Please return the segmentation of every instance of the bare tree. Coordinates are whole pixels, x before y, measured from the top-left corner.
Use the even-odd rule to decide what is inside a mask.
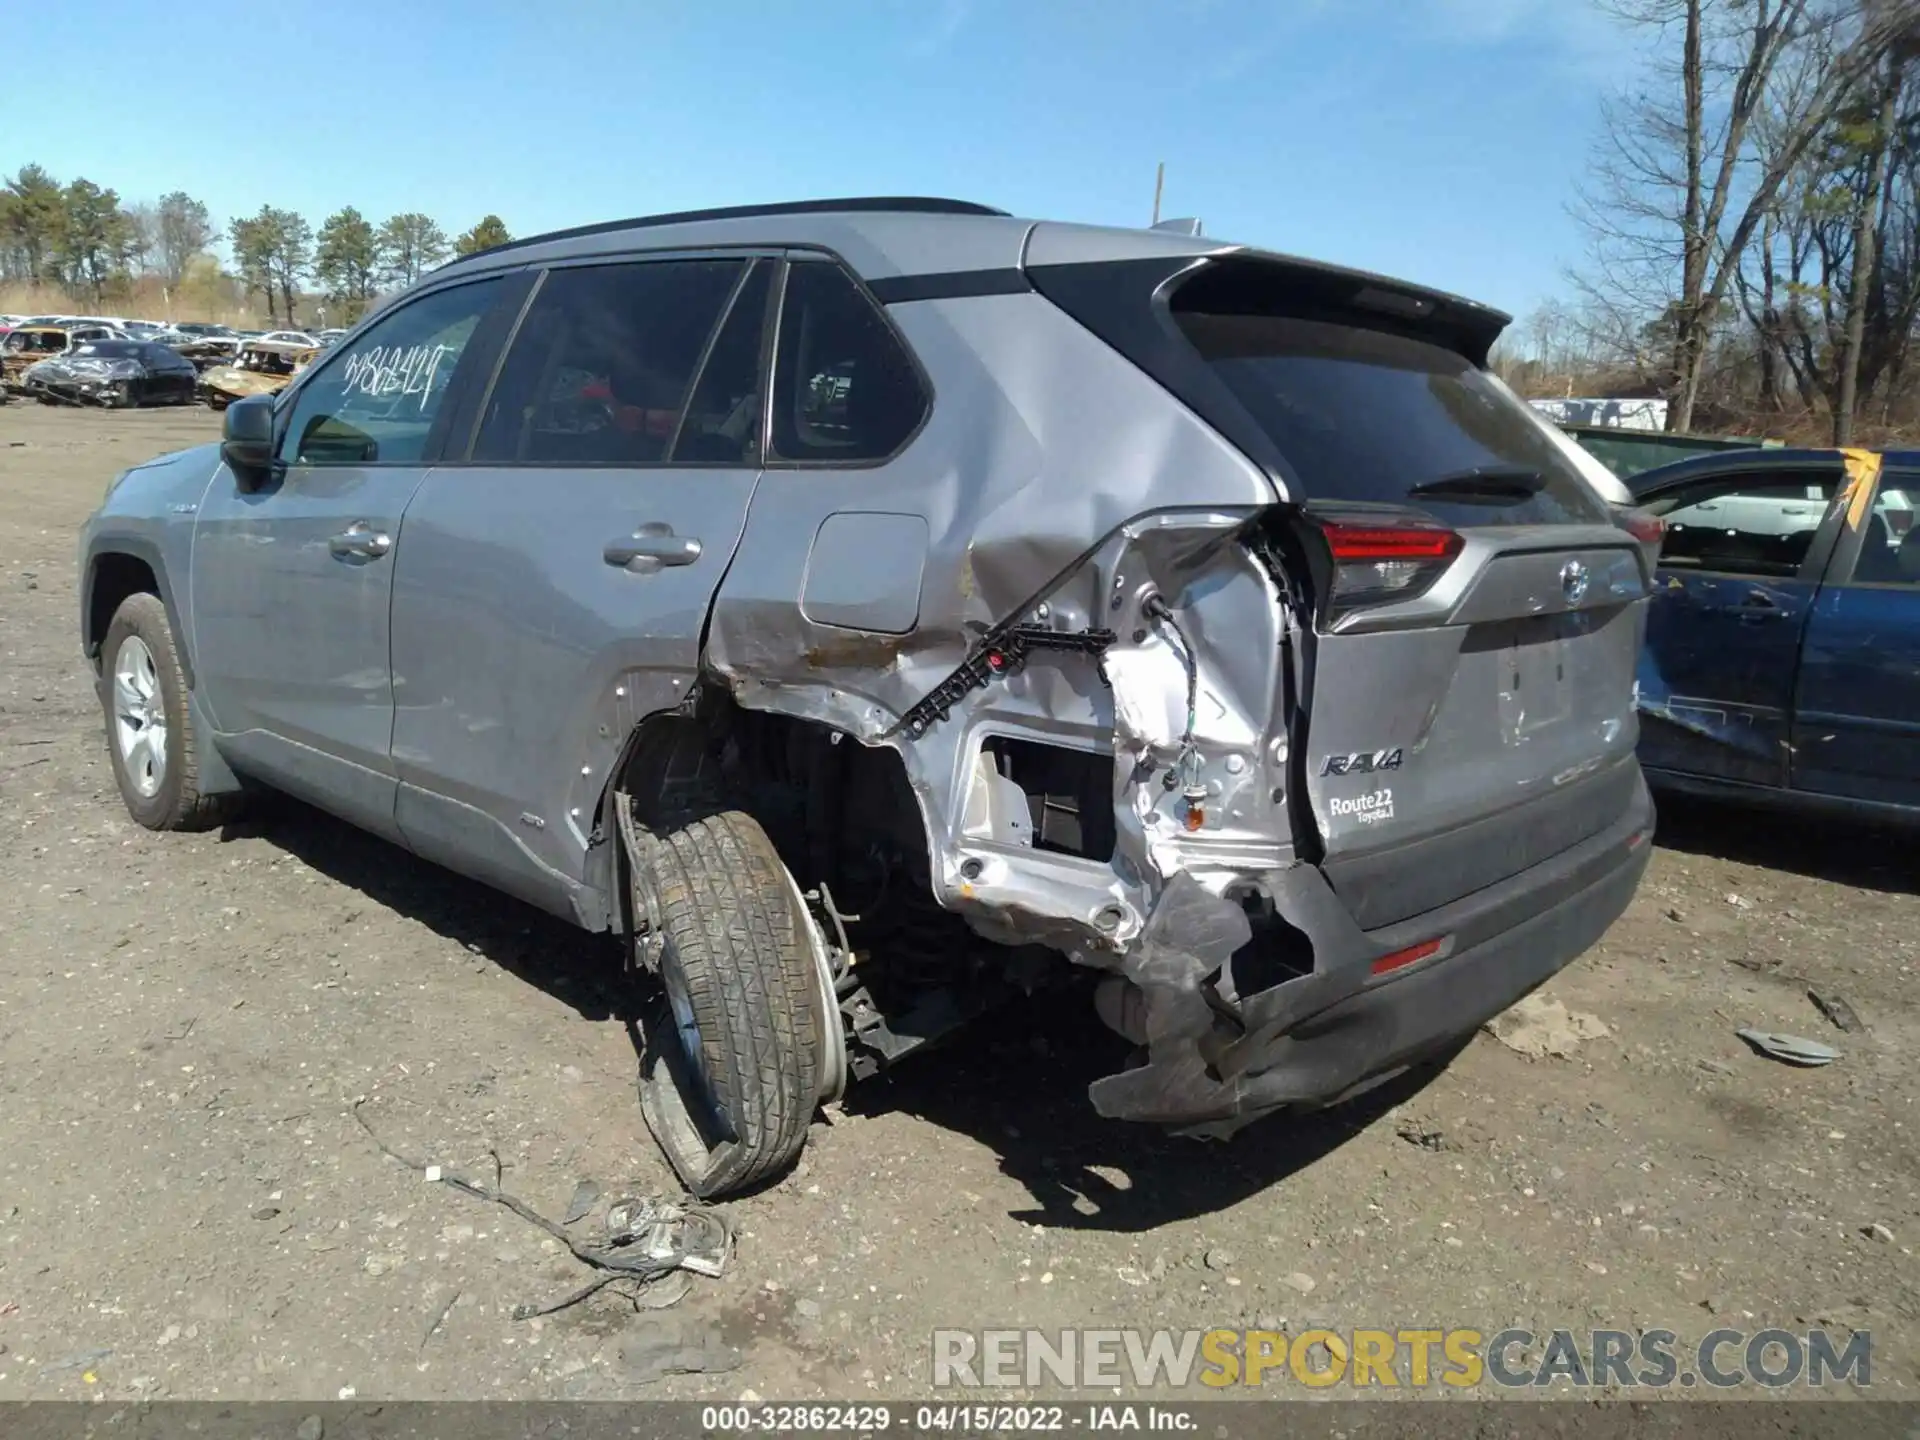
[[[1898,30],[1912,23],[1914,0],[1606,0],[1621,22],[1645,30],[1654,55],[1647,85],[1607,105],[1605,136],[1578,210],[1593,237],[1596,268],[1583,285],[1596,302],[1658,317],[1655,337],[1667,355],[1668,426],[1679,431],[1691,427],[1715,328],[1753,238],[1772,212],[1788,179],[1842,102],[1880,62]],[[1792,92],[1778,82],[1785,62],[1805,47],[1822,49],[1826,62],[1806,70],[1807,82]]]
[[[1906,64],[1920,43],[1920,25],[1912,33],[1900,32],[1889,44],[1883,71],[1862,97],[1867,120],[1861,146],[1864,153],[1865,180],[1855,209],[1852,242],[1852,261],[1845,327],[1836,359],[1837,391],[1833,407],[1833,444],[1843,447],[1851,442],[1868,316],[1880,276],[1877,253],[1883,200],[1897,133]]]

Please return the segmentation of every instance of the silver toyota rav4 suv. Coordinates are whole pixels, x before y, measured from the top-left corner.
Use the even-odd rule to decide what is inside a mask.
[[[639,1094],[649,1125],[687,1187],[711,1196],[761,1183],[794,1159],[818,1103],[998,1004],[1051,984],[1085,983],[1101,1016],[1134,1045],[1130,1064],[1090,1087],[1095,1111],[1218,1138],[1266,1112],[1332,1101],[1448,1050],[1590,946],[1625,908],[1647,863],[1654,813],[1635,759],[1634,678],[1651,574],[1648,557],[1547,426],[1486,369],[1507,316],[1442,292],[1191,235],[1030,221],[970,203],[910,198],[781,204],[622,221],[522,240],[453,262],[367,318],[278,395],[235,403],[220,442],[137,465],[116,480],[81,538],[83,644],[97,671],[116,778],[135,820],[157,830],[211,824],[256,786],[291,793],[416,853],[620,941],[652,1002]]]

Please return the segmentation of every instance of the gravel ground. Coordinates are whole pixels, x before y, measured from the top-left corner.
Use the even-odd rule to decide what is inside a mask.
[[[1269,1120],[1216,1147],[1096,1119],[1084,1084],[1116,1063],[1114,1046],[1079,1005],[1038,1004],[916,1060],[818,1121],[797,1174],[728,1208],[741,1235],[733,1268],[668,1311],[638,1313],[608,1294],[540,1321],[513,1320],[515,1303],[555,1299],[587,1276],[555,1243],[513,1215],[416,1176],[383,1155],[352,1115],[355,1101],[389,1145],[480,1177],[500,1158],[506,1188],[556,1215],[583,1177],[611,1196],[671,1189],[633,1100],[634,1044],[611,947],[288,801],[207,836],[158,836],[134,827],[119,804],[76,631],[74,532],[118,467],[216,433],[205,411],[98,413],[11,405],[0,410],[0,878],[9,901],[0,976],[0,1398],[879,1397],[929,1394],[930,1332],[939,1327],[1468,1325],[1481,1328],[1870,1329],[1877,1394],[1913,1395],[1917,1268],[1915,890],[1909,841],[1670,803],[1642,895],[1605,941],[1543,992],[1597,1022],[1567,1055],[1530,1058],[1482,1033],[1440,1075],[1412,1077],[1319,1118]],[[1839,1045],[1840,1064],[1802,1071],[1753,1055],[1733,1034],[1743,1024],[1788,1030]],[[648,1381],[646,1356],[666,1336],[697,1347],[727,1370]],[[1843,1035],[1808,1003],[1808,987],[1845,996],[1869,1028]]]

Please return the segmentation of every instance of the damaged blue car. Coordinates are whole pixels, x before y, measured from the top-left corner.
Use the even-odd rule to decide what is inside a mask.
[[[1639,506],[1666,525],[1635,694],[1642,724],[1638,752],[1650,784],[1669,793],[1741,798],[1859,818],[1911,820],[1920,816],[1920,531],[1915,530],[1912,498],[1920,495],[1920,451],[1756,449],[1705,456],[1642,472],[1627,481]]]

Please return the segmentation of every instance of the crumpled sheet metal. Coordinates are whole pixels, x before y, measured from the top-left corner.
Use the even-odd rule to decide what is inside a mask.
[[[1215,894],[1189,872],[1179,871],[1166,883],[1135,944],[1109,967],[1139,987],[1145,1008],[1148,1063],[1092,1083],[1088,1092],[1098,1114],[1110,1118],[1172,1125],[1181,1133],[1221,1139],[1263,1115],[1306,1096],[1325,1093],[1325,1066],[1340,1064],[1337,1055],[1308,1068],[1290,1065],[1287,1035],[1299,1022],[1364,990],[1378,947],[1359,930],[1315,866],[1296,864],[1263,875],[1262,882],[1280,917],[1313,942],[1313,970],[1245,996],[1237,993],[1230,959],[1253,935],[1247,914],[1235,900]],[[1222,1024],[1208,987],[1238,1018],[1240,1034]]]
[[[1097,1112],[1105,1117],[1168,1122],[1196,1120],[1233,1112],[1237,1089],[1211,1077],[1200,1045],[1214,1030],[1216,1016],[1202,989],[1211,975],[1227,966],[1234,952],[1251,938],[1251,924],[1241,906],[1210,892],[1184,870],[1168,881],[1135,944],[1122,958],[1119,971],[1145,995],[1148,1064],[1093,1082],[1088,1092]]]

